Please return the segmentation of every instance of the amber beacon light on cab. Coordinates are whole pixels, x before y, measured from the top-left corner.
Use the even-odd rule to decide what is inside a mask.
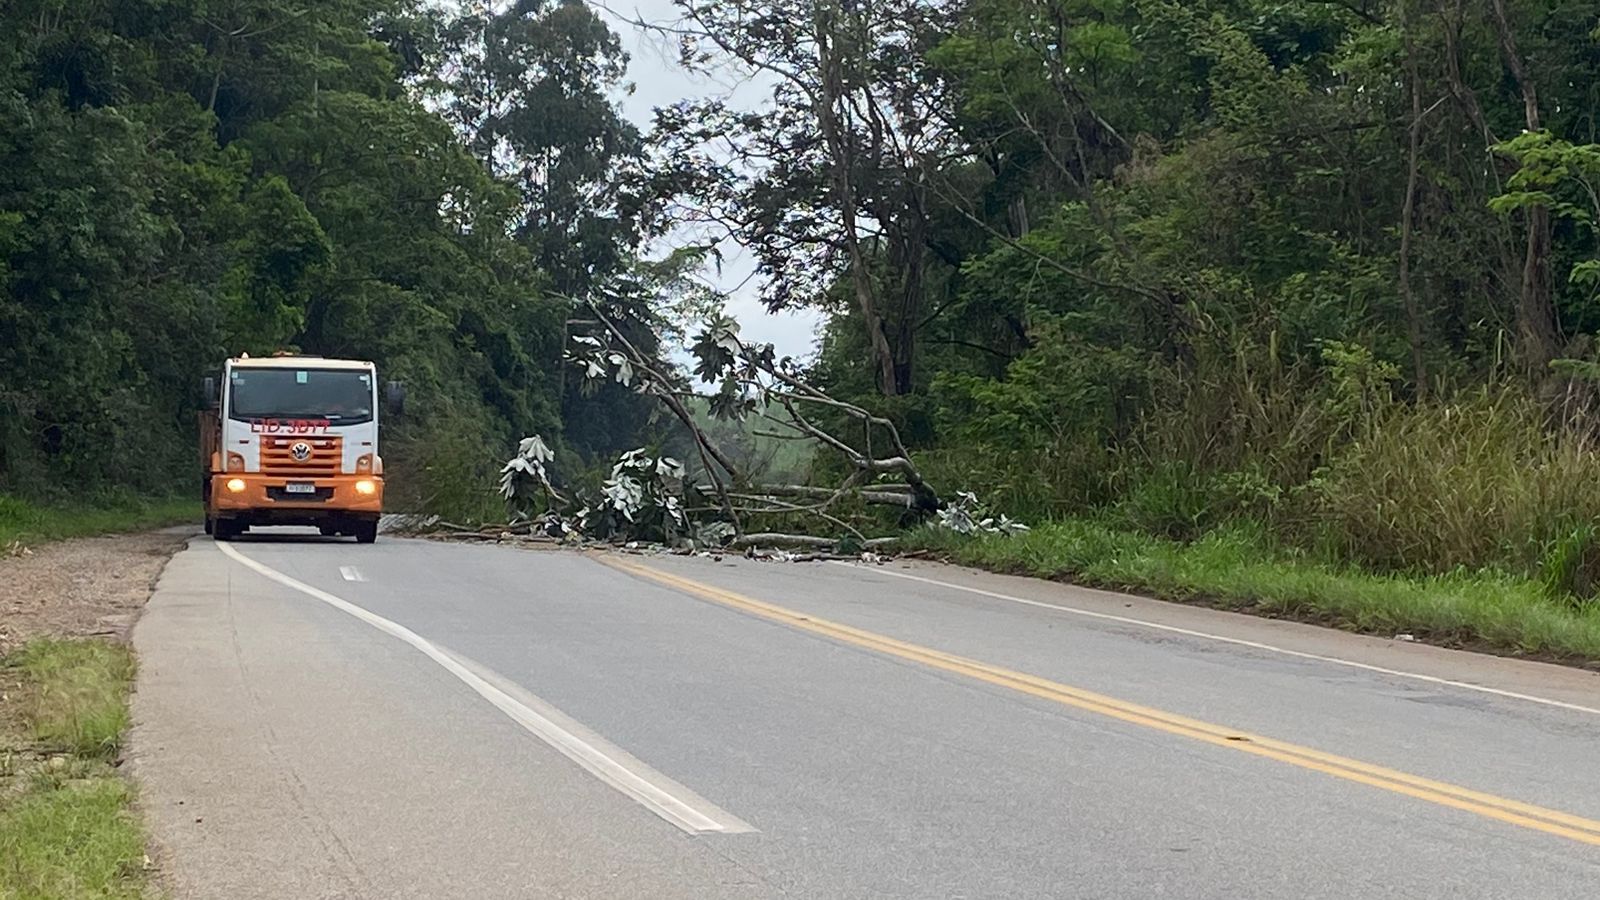
[[[268,358],[239,357],[225,361],[220,378],[206,377],[200,427],[206,531],[218,540],[229,540],[254,526],[293,525],[317,527],[323,535],[348,535],[365,544],[375,541],[383,506],[384,476],[380,447],[380,392],[376,367],[372,362],[279,354]],[[387,412],[399,414],[404,406],[404,388],[399,382],[389,382],[381,392]]]

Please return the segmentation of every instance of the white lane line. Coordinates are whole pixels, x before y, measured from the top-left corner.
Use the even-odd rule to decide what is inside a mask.
[[[555,725],[559,731],[576,738],[582,744],[599,751],[602,756],[629,772],[639,773],[657,788],[718,823],[717,833],[755,833],[756,828],[705,799],[689,788],[659,772],[518,684],[469,658],[441,646],[441,651],[455,660],[465,668]],[[590,765],[590,759],[568,755],[597,777],[626,793],[628,788],[616,782],[611,771]]]
[[[575,722],[561,714],[558,719],[546,714],[555,710],[541,701],[534,705],[524,702],[531,694],[519,699],[410,629],[318,588],[312,587],[250,558],[228,544],[216,544],[224,554],[262,576],[332,606],[412,646],[451,673],[518,724],[609,785],[682,830],[692,834],[753,832],[752,826],[699,797],[610,744],[593,740],[598,737],[585,729],[577,733],[562,725]]]
[[[836,561],[834,564],[991,598],[1079,616],[1130,625],[1254,649],[1291,657],[1338,665],[1385,675],[1470,691],[1593,715],[1600,715],[1600,709],[1548,698],[1364,663],[1347,659],[1294,650],[1264,643],[1220,635],[1123,616],[1044,602],[966,586],[877,567],[868,567],[846,561]]]
[[[339,569],[340,573],[344,580],[351,582],[365,582],[367,580],[357,567],[351,566],[341,566]]]

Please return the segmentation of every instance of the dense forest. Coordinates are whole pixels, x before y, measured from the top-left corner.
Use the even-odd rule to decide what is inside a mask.
[[[392,431],[413,501],[458,502],[487,462],[527,431],[558,432],[595,400],[563,390],[560,356],[567,304],[557,299],[627,275],[646,218],[619,173],[642,160],[642,140],[610,100],[624,67],[617,38],[583,5],[533,3],[499,13],[388,2],[21,2],[5,3],[0,42],[0,490],[34,493],[112,487],[167,493],[191,484],[199,378],[229,355],[280,350],[374,359],[421,401]],[[587,452],[610,452],[615,435],[571,428],[568,435]],[[625,397],[608,405],[623,431],[641,405]]]
[[[636,25],[681,52],[681,65],[761,86],[761,104],[690,97],[635,129],[617,111],[628,62],[607,18],[577,0],[519,0],[497,4],[189,0],[5,3],[0,56],[0,491],[33,492],[91,484],[163,491],[189,471],[196,381],[223,354],[279,348],[369,357],[409,384],[418,412],[393,427],[412,503],[471,507],[521,436],[541,433],[574,471],[642,443],[685,444],[658,406],[614,380],[596,392],[564,361],[574,329],[600,312],[666,368],[689,315],[716,308],[694,269],[730,239],[755,254],[761,298],[770,308],[816,307],[828,315],[815,358],[781,369],[831,398],[891,419],[929,481],[1031,522],[1093,512],[1125,527],[1186,541],[1238,521],[1287,547],[1394,570],[1535,569],[1592,528],[1600,509],[1596,414],[1600,391],[1600,9],[1590,0],[676,0],[673,20]]]

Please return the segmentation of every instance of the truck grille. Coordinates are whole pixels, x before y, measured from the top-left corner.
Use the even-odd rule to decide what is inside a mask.
[[[261,440],[261,471],[264,475],[297,478],[329,477],[340,474],[342,463],[342,438],[337,436],[329,437],[285,437],[263,436]],[[304,460],[295,458],[294,449],[298,444],[305,444],[310,452]]]

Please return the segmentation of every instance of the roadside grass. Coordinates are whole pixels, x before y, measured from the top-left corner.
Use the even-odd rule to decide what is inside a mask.
[[[1084,518],[1048,522],[1022,535],[968,537],[931,527],[912,533],[902,546],[978,568],[1148,594],[1159,598],[1316,623],[1352,631],[1387,636],[1405,633],[1430,643],[1581,664],[1600,662],[1600,604],[1553,601],[1538,582],[1493,571],[1459,571],[1437,576],[1380,575],[1322,562],[1306,555],[1277,549],[1261,530],[1247,526],[1225,526],[1189,543],[1143,535]]]
[[[133,791],[113,767],[128,720],[128,697],[135,665],[129,649],[103,640],[43,639],[30,642],[3,661],[4,692],[0,696],[0,897],[4,900],[43,900],[47,898],[142,898],[152,894],[145,872],[145,839],[141,823],[132,809]]]
[[[135,671],[131,652],[124,646],[104,641],[43,638],[29,642],[15,655],[13,664],[20,668],[26,687],[22,717],[31,727],[33,740],[45,751],[71,754],[79,758],[109,760],[115,756],[129,721],[127,692]]]
[[[149,499],[117,493],[57,504],[36,502],[0,493],[0,553],[15,545],[119,532],[139,531],[199,520],[202,514],[198,500],[169,498]]]

